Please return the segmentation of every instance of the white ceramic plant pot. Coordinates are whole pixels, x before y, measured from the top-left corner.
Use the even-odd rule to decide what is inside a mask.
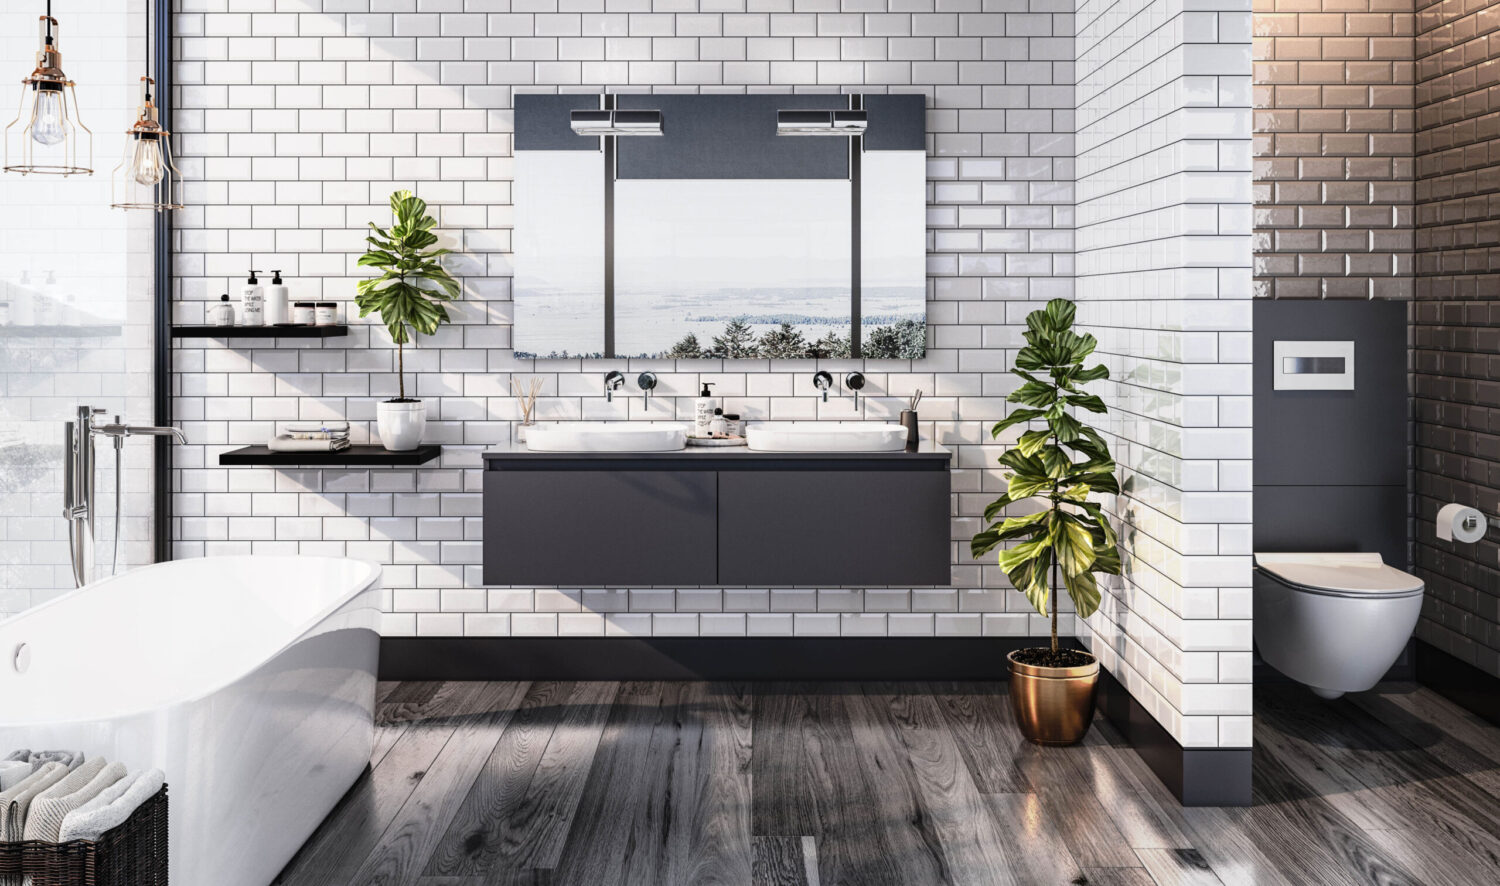
[[[383,401],[377,404],[377,423],[379,436],[385,449],[391,451],[409,451],[417,448],[421,442],[425,421],[425,405],[421,400],[403,401]]]

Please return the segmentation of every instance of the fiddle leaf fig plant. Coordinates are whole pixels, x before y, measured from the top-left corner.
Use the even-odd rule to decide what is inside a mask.
[[[1074,333],[1075,304],[1065,299],[1054,299],[1026,317],[1025,346],[1017,354],[1012,372],[1025,382],[1007,398],[1019,406],[991,429],[994,438],[1013,426],[1039,422],[1045,426],[1026,430],[998,461],[1006,467],[1007,490],[985,510],[986,528],[971,539],[971,552],[976,559],[999,547],[998,565],[1042,615],[1051,617],[1051,652],[1058,652],[1058,618],[1056,602],[1059,574],[1080,618],[1097,612],[1101,599],[1095,575],[1121,573],[1121,560],[1116,535],[1098,503],[1089,500],[1094,493],[1119,494],[1116,465],[1101,434],[1076,418],[1071,409],[1103,415],[1108,409],[1098,396],[1084,392],[1080,385],[1109,377],[1108,369],[1101,364],[1086,368],[1084,362],[1098,346],[1094,335]],[[1023,515],[1004,516],[1006,507],[1024,502],[1039,504],[1041,509]]]
[[[388,230],[369,222],[372,234],[365,239],[373,247],[356,262],[360,267],[372,267],[381,272],[380,276],[360,281],[357,285],[356,303],[360,309],[360,318],[376,311],[398,347],[398,371],[399,401],[406,401],[404,386],[404,347],[415,333],[431,335],[450,318],[443,302],[457,298],[461,286],[441,264],[440,258],[452,251],[434,247],[439,238],[432,231],[437,221],[427,213],[427,204],[407,189],[391,194],[390,203],[395,222]]]

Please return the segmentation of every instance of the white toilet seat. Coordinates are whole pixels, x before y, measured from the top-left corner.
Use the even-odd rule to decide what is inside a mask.
[[[1385,564],[1378,553],[1269,553],[1255,555],[1255,566],[1267,577],[1293,590],[1335,597],[1370,599],[1400,598],[1422,594],[1425,586],[1421,579]]]

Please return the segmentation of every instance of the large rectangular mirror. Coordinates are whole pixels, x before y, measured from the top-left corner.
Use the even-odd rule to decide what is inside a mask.
[[[759,95],[753,96],[640,95],[588,96],[517,95],[516,100],[515,348],[519,357],[805,358],[822,357],[921,358],[926,347],[925,104],[922,96]],[[778,134],[778,111],[847,109],[865,125],[829,134]],[[642,110],[651,124],[632,131],[620,119]]]

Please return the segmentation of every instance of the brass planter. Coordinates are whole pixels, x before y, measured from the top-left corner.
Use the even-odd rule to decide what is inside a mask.
[[[1070,745],[1081,741],[1089,730],[1094,714],[1099,672],[1098,659],[1086,665],[1066,668],[1035,666],[1015,661],[1016,651],[1008,655],[1011,676],[1009,692],[1017,722],[1024,736],[1034,742],[1047,745]]]

